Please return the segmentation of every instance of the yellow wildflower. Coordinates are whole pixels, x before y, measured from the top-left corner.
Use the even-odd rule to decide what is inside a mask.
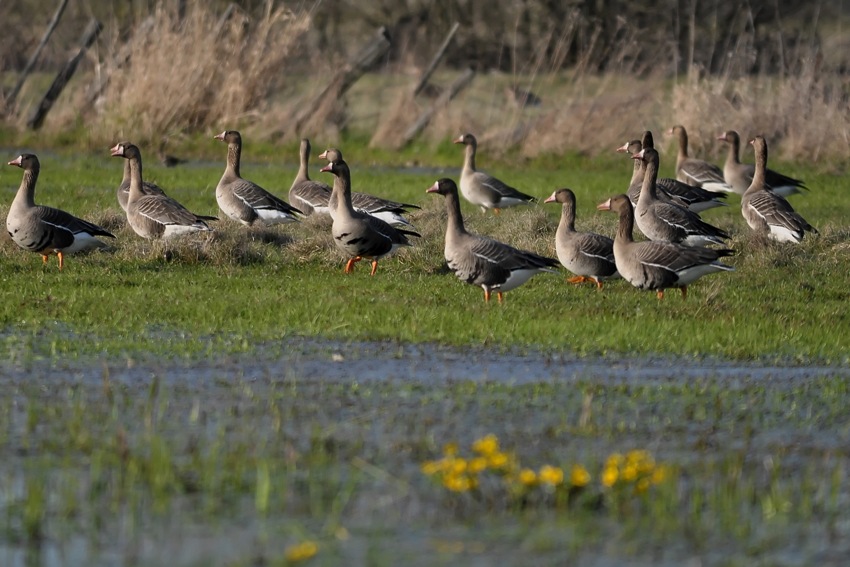
[[[623,468],[621,476],[622,480],[626,482],[632,482],[636,480],[638,475],[638,470],[636,464],[632,462],[627,462]]]
[[[487,459],[480,457],[476,457],[469,460],[468,465],[468,469],[471,474],[477,474],[483,471],[487,468]]]
[[[489,456],[495,454],[499,451],[499,442],[497,436],[490,434],[475,441],[472,446],[473,451],[484,456]]]
[[[532,486],[536,485],[538,480],[537,475],[533,470],[527,468],[523,468],[519,473],[517,478],[522,485],[527,486]]]
[[[645,477],[637,481],[635,488],[635,493],[640,494],[646,492],[650,485],[650,480]]]
[[[463,475],[446,475],[443,479],[443,485],[449,490],[453,492],[465,492],[475,487],[478,484],[467,476]]]
[[[584,466],[578,464],[573,466],[571,471],[570,480],[571,485],[578,487],[584,487],[589,483],[591,478],[589,473]]]
[[[444,469],[445,461],[443,460],[438,460],[436,461],[426,461],[421,465],[421,469],[423,473],[430,476],[436,474],[440,472]]]
[[[603,471],[602,476],[602,482],[603,486],[607,487],[611,487],[617,482],[619,474],[619,469],[615,466],[606,466]]]
[[[651,478],[651,482],[654,484],[659,484],[665,481],[668,475],[668,467],[662,465],[655,468],[652,473]]]
[[[549,484],[554,486],[562,483],[564,478],[564,474],[561,468],[548,465],[544,465],[540,470],[538,475],[541,483]]]
[[[455,458],[451,462],[451,464],[447,471],[454,475],[466,473],[468,464],[465,458]]]
[[[607,460],[604,468],[618,468],[623,462],[623,456],[618,453],[612,453]]]
[[[443,450],[443,454],[447,456],[453,456],[457,455],[458,451],[458,446],[455,442],[445,444]]]
[[[488,465],[492,468],[497,469],[501,469],[506,468],[509,462],[509,459],[507,454],[500,452],[496,452],[488,455],[487,459]]]
[[[294,563],[306,560],[314,556],[318,551],[318,545],[314,542],[309,540],[298,544],[292,545],[286,548],[285,553],[285,558],[287,562]]]

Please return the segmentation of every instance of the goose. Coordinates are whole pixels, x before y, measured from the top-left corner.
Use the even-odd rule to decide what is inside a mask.
[[[289,191],[289,202],[308,216],[314,213],[319,214],[329,214],[328,205],[331,193],[331,187],[323,182],[315,181],[310,179],[308,169],[311,146],[309,139],[302,138],[299,151],[300,163],[298,172]]]
[[[729,206],[719,199],[726,199],[727,193],[708,190],[688,184],[672,178],[657,178],[658,195],[662,200],[669,201],[689,209],[693,212],[698,213],[716,207]],[[632,179],[627,193],[633,203],[636,207],[645,170],[641,160],[635,160]],[[633,140],[616,149],[620,152],[625,152],[631,156],[638,152],[645,147],[654,149],[654,143],[651,131],[645,131],[641,140]]]
[[[477,143],[475,136],[470,133],[466,133],[454,140],[454,144],[465,144],[465,155],[460,180],[460,190],[466,200],[480,207],[483,213],[488,209],[493,209],[495,214],[499,213],[501,208],[533,203],[536,199],[509,186],[500,180],[483,172],[476,171],[475,162]]]
[[[351,192],[352,204],[355,210],[366,213],[380,219],[389,224],[411,227],[411,223],[401,215],[409,213],[408,209],[420,209],[421,207],[412,204],[402,203],[360,192]],[[329,148],[317,156],[321,159],[326,159],[330,162],[343,158],[340,150],[336,148]]]
[[[677,125],[669,130],[669,134],[676,135],[678,139],[678,150],[676,168],[676,180],[712,191],[733,192],[732,188],[726,183],[722,170],[717,166],[706,161],[689,157],[688,152],[688,136],[685,127],[681,125]]]
[[[644,161],[645,172],[638,202],[634,212],[638,229],[651,240],[659,240],[684,243],[690,245],[722,244],[729,236],[726,232],[701,220],[699,216],[686,208],[674,204],[661,201],[658,197],[656,182],[659,158],[656,149],[646,147],[632,157],[636,160]]]
[[[755,168],[752,182],[743,195],[741,200],[742,214],[748,225],[754,230],[760,232],[767,232],[770,238],[782,242],[801,243],[806,231],[819,232],[813,227],[781,196],[767,188],[766,181],[766,168],[768,156],[767,142],[763,136],[757,136],[749,142],[754,147],[755,159]]]
[[[124,163],[122,180],[117,191],[117,199],[123,211],[126,213],[130,187],[130,161],[126,160]],[[165,195],[164,190],[155,183],[144,181],[141,188],[142,194],[156,194]]]
[[[94,224],[76,217],[62,210],[45,206],[36,205],[34,199],[35,189],[40,170],[40,164],[37,156],[33,154],[23,154],[6,164],[22,168],[24,172],[21,183],[9,209],[6,221],[7,231],[14,242],[21,248],[41,254],[44,265],[48,260],[48,255],[56,253],[60,272],[64,267],[64,255],[87,250],[108,247],[97,236],[115,238],[113,234]]]
[[[725,180],[732,188],[734,192],[743,195],[752,182],[755,171],[755,165],[741,163],[739,159],[740,147],[740,136],[735,130],[729,130],[720,135],[717,139],[729,145],[726,159],[723,170]],[[765,169],[765,185],[776,194],[785,197],[808,190],[804,182],[787,176],[770,169]]]
[[[321,169],[322,172],[331,172],[335,177],[330,201],[337,204],[331,207],[333,220],[332,234],[337,247],[350,257],[343,271],[347,274],[353,271],[354,264],[364,258],[371,259],[371,277],[376,274],[379,259],[393,252],[401,246],[410,246],[408,236],[421,236],[414,231],[396,228],[373,216],[354,210],[351,201],[351,184],[350,171],[346,162],[340,157]]]
[[[244,179],[240,175],[240,165],[242,145],[241,134],[237,131],[227,130],[213,137],[228,144],[227,165],[216,189],[216,200],[221,210],[229,217],[250,227],[258,222],[268,225],[296,222],[301,211],[252,182]]]
[[[543,203],[561,203],[562,210],[555,241],[557,256],[561,264],[576,276],[567,280],[570,283],[594,282],[599,290],[603,288],[602,280],[618,277],[613,252],[613,238],[590,232],[576,232],[575,225],[576,197],[573,191],[568,188],[555,190]]]
[[[492,292],[496,291],[499,304],[503,303],[505,293],[522,285],[535,275],[542,272],[558,273],[552,268],[559,266],[557,260],[526,251],[520,250],[498,241],[473,234],[465,229],[461,213],[457,184],[449,178],[442,178],[425,191],[445,196],[448,217],[444,253],[448,266],[460,280],[470,284],[480,286],[484,291],[484,302],[489,302]]]
[[[618,229],[614,241],[614,255],[618,273],[638,289],[656,291],[658,299],[663,299],[665,289],[675,287],[680,288],[683,299],[687,299],[687,287],[702,276],[719,271],[733,271],[734,267],[721,263],[719,258],[735,254],[732,249],[713,249],[689,246],[679,243],[660,241],[645,241],[637,242],[633,241],[634,213],[628,195],[622,194],[610,198],[597,206],[597,210],[609,210],[618,213],[619,217]]]
[[[130,184],[127,208],[127,221],[135,233],[146,239],[169,238],[183,234],[202,231],[212,231],[204,220],[215,220],[215,217],[201,217],[191,212],[175,200],[163,194],[144,194],[141,189],[143,186],[141,153],[138,147],[128,142],[120,142],[110,149],[112,157],[123,157],[130,166]]]

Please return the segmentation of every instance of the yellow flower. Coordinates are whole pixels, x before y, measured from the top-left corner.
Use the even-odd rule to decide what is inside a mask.
[[[537,475],[534,471],[530,469],[524,468],[519,473],[517,478],[522,485],[527,486],[533,486],[537,484]]]
[[[458,445],[452,442],[445,445],[444,444],[443,453],[446,456],[455,456],[458,452]]]
[[[637,494],[641,494],[645,492],[649,488],[650,484],[650,480],[644,477],[637,481],[635,487],[635,491]]]
[[[285,558],[287,562],[294,563],[306,560],[314,556],[318,551],[318,545],[314,542],[309,540],[298,544],[292,545],[286,548],[285,553]]]
[[[421,469],[423,473],[430,476],[438,473],[442,471],[444,468],[445,461],[441,460],[435,461],[426,461],[421,465]]]
[[[478,484],[467,476],[463,475],[446,475],[443,479],[443,485],[449,490],[453,492],[465,492],[475,487]]]
[[[668,467],[662,465],[655,468],[652,473],[651,478],[651,482],[656,485],[662,483],[667,479],[668,473]]]
[[[465,473],[467,470],[467,466],[468,464],[466,460],[462,458],[456,458],[451,461],[451,465],[448,468],[448,472],[456,475]]]
[[[584,487],[589,483],[591,478],[589,473],[586,468],[579,464],[573,466],[571,471],[570,480],[571,485],[578,487]]]
[[[500,452],[494,452],[496,453],[489,454],[487,458],[488,465],[492,468],[497,469],[501,469],[507,467],[509,460],[508,455],[504,453]]]
[[[484,456],[489,456],[499,452],[499,442],[497,436],[490,434],[475,441],[472,446],[473,451]]]
[[[540,470],[538,475],[541,483],[549,484],[554,486],[562,483],[564,478],[564,474],[561,468],[548,465],[544,465]]]
[[[621,477],[623,481],[627,482],[631,482],[636,480],[638,475],[638,470],[636,464],[631,462],[627,462],[623,468]]]
[[[468,469],[471,474],[477,474],[483,471],[487,468],[487,460],[482,457],[476,457],[469,460],[468,465]]]
[[[602,476],[602,482],[603,486],[607,487],[611,487],[617,482],[619,474],[618,468],[615,466],[606,466],[603,471]]]
[[[607,460],[604,468],[618,468],[622,464],[623,460],[623,456],[618,453],[614,453],[609,456]]]

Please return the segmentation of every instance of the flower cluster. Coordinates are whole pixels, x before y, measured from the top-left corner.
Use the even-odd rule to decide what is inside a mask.
[[[646,450],[634,450],[623,455],[619,453],[614,453],[609,456],[604,465],[601,476],[601,484],[607,488],[614,488],[633,487],[634,492],[639,494],[647,491],[651,485],[656,485],[661,483],[669,477],[669,468],[664,465],[657,465],[651,455]]]
[[[286,562],[291,564],[301,562],[311,558],[318,552],[318,545],[313,541],[308,540],[287,547],[284,554]]]
[[[555,501],[561,501],[559,496],[566,496],[568,501],[581,492],[592,488],[593,477],[585,466],[577,463],[567,468],[546,464],[536,468],[521,466],[513,454],[503,451],[496,435],[490,434],[475,441],[472,445],[470,454],[466,456],[461,454],[457,445],[453,443],[444,446],[442,458],[424,462],[421,469],[424,474],[438,480],[443,487],[454,493],[475,492],[481,490],[483,481],[489,477],[501,478],[501,483],[511,496],[524,500],[555,497]],[[613,453],[605,462],[599,477],[597,490],[592,494],[603,495],[605,491],[630,487],[637,494],[647,491],[650,486],[659,484],[670,476],[669,467],[656,464],[650,453],[644,450],[635,450],[625,454]]]

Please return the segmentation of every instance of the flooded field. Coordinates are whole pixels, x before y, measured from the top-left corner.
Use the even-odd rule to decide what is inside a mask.
[[[494,351],[389,343],[338,343],[292,338],[257,357],[236,357],[190,364],[157,360],[37,361],[23,367],[5,364],[0,375],[0,560],[3,566],[126,565],[538,565],[842,565],[850,553],[850,491],[845,477],[850,461],[850,420],[846,409],[850,369],[738,363],[680,358],[576,358],[567,353]],[[558,499],[558,491],[513,493],[502,485],[507,475],[486,477],[468,490],[450,490],[423,471],[440,456],[466,452],[480,439],[494,439],[512,462],[529,470],[586,470],[589,476]],[[645,452],[668,473],[647,491],[617,489],[604,475],[612,456]]]

